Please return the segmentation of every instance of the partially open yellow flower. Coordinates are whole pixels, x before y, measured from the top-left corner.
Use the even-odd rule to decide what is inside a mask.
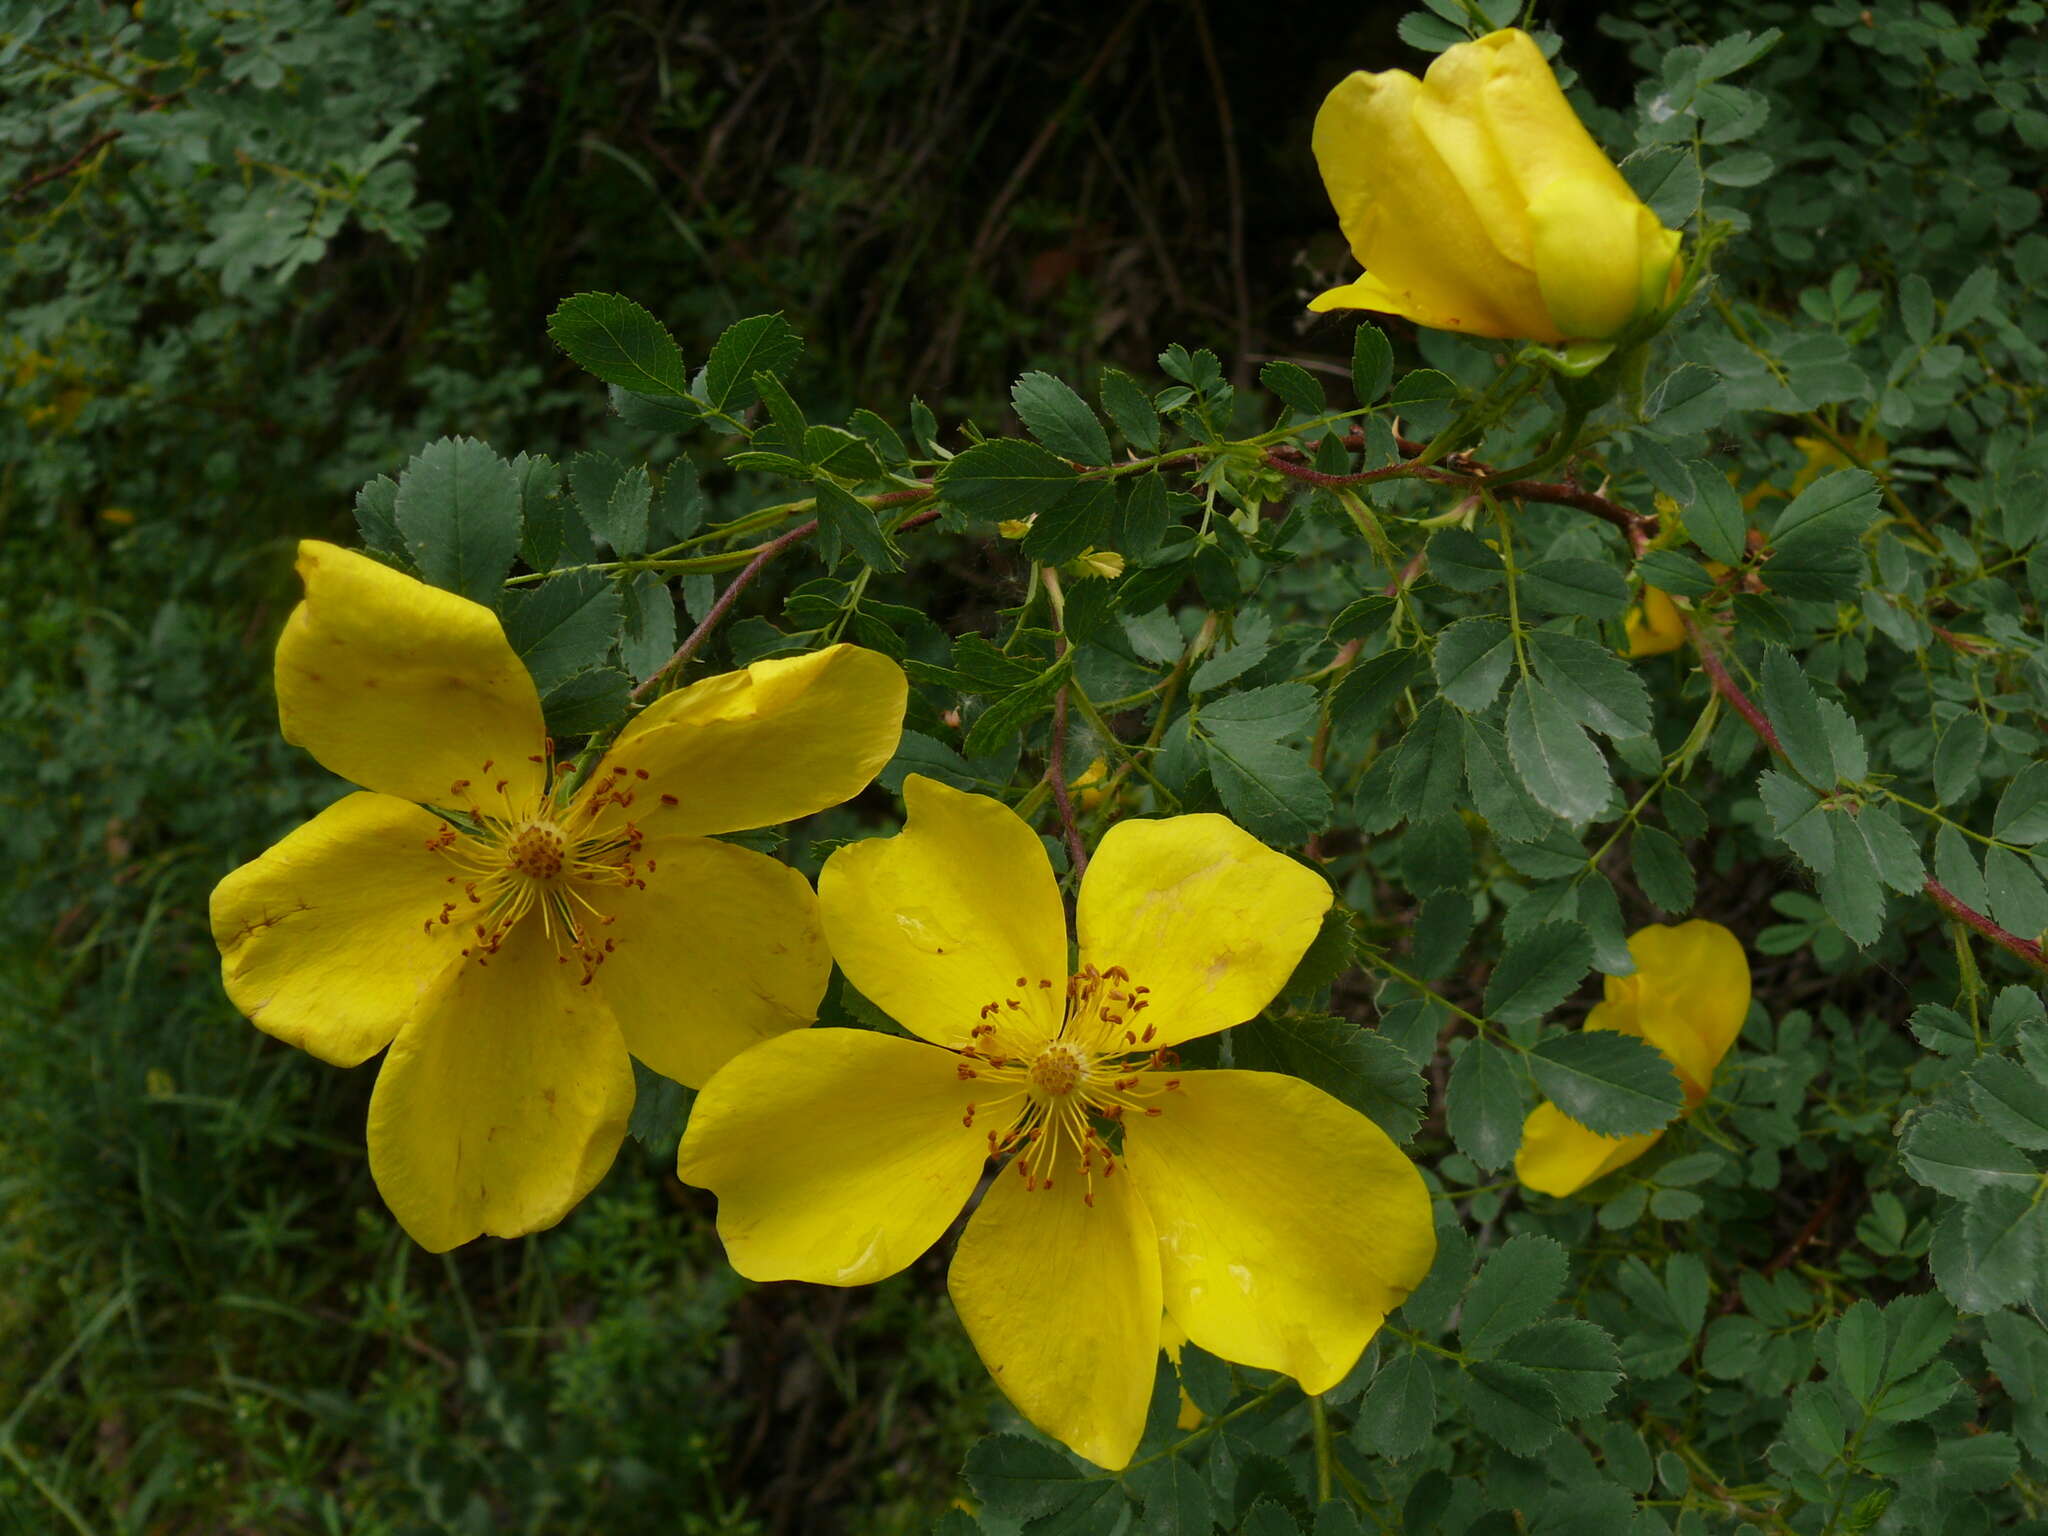
[[[1545,343],[1609,340],[1665,302],[1671,292],[1680,240],[1636,196],[1576,117],[1533,39],[1518,29],[1505,29],[1444,51],[1420,80],[1403,70],[1352,73],[1331,92],[1318,114],[1311,142],[1329,195],[1364,276],[1314,298],[1311,310],[1362,309],[1398,314],[1426,326],[1500,338],[1524,338]]]
[[[1639,602],[1629,608],[1625,621],[1628,659],[1637,659],[1667,653],[1684,645],[1687,637],[1683,619],[1673,599],[1659,588],[1645,586]]]
[[[1680,1080],[1688,1114],[1704,1099],[1718,1065],[1739,1034],[1749,1005],[1751,984],[1748,962],[1738,939],[1722,925],[1696,919],[1674,926],[1652,925],[1637,931],[1627,942],[1638,969],[1634,975],[1605,979],[1605,1000],[1589,1011],[1583,1028],[1617,1030],[1646,1040],[1670,1061]],[[1637,1159],[1661,1138],[1662,1130],[1623,1138],[1597,1135],[1544,1101],[1528,1114],[1515,1167],[1519,1181],[1550,1196],[1565,1197]]]
[[[825,928],[848,980],[919,1039],[827,1028],[767,1041],[734,1058],[699,1095],[679,1156],[680,1177],[719,1194],[718,1226],[733,1265],[748,1278],[858,1285],[898,1272],[940,1239],[994,1159],[999,1170],[962,1236],[949,1279],[955,1307],[998,1384],[1028,1420],[1102,1467],[1125,1466],[1142,1432],[1166,1313],[1203,1350],[1325,1390],[1343,1378],[1385,1317],[1425,1275],[1436,1248],[1428,1196],[1415,1166],[1371,1120],[1300,1079],[1266,1072],[1180,1069],[1171,1048],[1251,1018],[1275,996],[1314,937],[1333,896],[1325,880],[1214,814],[1120,822],[1105,835],[1077,896],[1078,971],[1069,973],[1067,928],[1058,886],[1039,836],[1002,803],[910,776],[905,831],[836,851],[819,880]]]
[[[622,1138],[635,1093],[628,1051],[658,1072],[694,1086],[756,1039],[811,1023],[831,969],[810,887],[795,870],[713,836],[804,816],[856,794],[896,750],[907,689],[900,668],[881,654],[844,645],[707,679],[658,700],[630,723],[576,794],[545,737],[539,695],[490,610],[332,545],[306,541],[297,562],[307,591],[279,640],[275,678],[284,736],[366,791],[347,796],[216,886],[210,912],[229,997],[258,1027],[335,1065],[355,1066],[389,1045],[370,1104],[370,1168],[393,1214],[422,1247],[442,1252],[483,1233],[510,1237],[553,1225],[604,1175]]]

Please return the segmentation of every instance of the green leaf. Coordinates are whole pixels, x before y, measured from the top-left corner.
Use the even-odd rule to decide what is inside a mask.
[[[1941,734],[1934,754],[1932,773],[1937,804],[1955,804],[1966,796],[1974,783],[1984,755],[1988,733],[1983,717],[1973,712],[1956,718]]]
[[[1436,1415],[1436,1393],[1430,1370],[1419,1349],[1394,1354],[1374,1377],[1361,1406],[1353,1431],[1353,1441],[1362,1451],[1401,1460],[1422,1450],[1432,1441]]]
[[[971,447],[946,463],[937,476],[937,487],[943,498],[970,516],[985,521],[1020,519],[1051,510],[1078,481],[1073,468],[1041,446],[1018,439],[993,439]]]
[[[387,476],[380,475],[364,484],[357,493],[354,506],[359,533],[366,548],[383,553],[402,556],[403,543],[395,518],[397,484]]]
[[[1040,512],[1019,546],[1027,557],[1050,565],[1073,558],[1089,548],[1109,543],[1115,523],[1119,485],[1113,480],[1097,479],[1076,481],[1050,508]]]
[[[1746,553],[1746,514],[1737,493],[1717,467],[1695,460],[1690,467],[1697,492],[1695,501],[1684,511],[1684,530],[1710,559],[1731,567],[1741,566]]]
[[[702,395],[709,406],[730,416],[751,404],[758,396],[755,374],[781,375],[788,370],[802,353],[804,343],[779,313],[747,317],[726,328],[711,350],[702,377]]]
[[[1992,832],[1997,840],[2027,847],[2048,839],[2048,760],[2028,763],[2013,779],[2001,795],[1994,814]]]
[[[1969,1023],[1960,1015],[1948,1008],[1933,1004],[1923,1004],[1908,1017],[1908,1028],[1922,1045],[1942,1055],[1955,1056],[1972,1056],[1976,1054],[1977,1044]]]
[[[1105,409],[1129,443],[1143,455],[1155,455],[1160,448],[1161,434],[1159,417],[1149,397],[1131,376],[1117,369],[1105,367],[1100,378],[1099,392]]]
[[[2048,929],[2048,891],[2044,891],[2041,879],[2019,855],[2001,847],[1987,850],[1984,861],[1984,876],[1992,913],[2000,924],[2022,937],[2033,939]]]
[[[1883,1382],[1887,1341],[1884,1321],[1877,1306],[1867,1298],[1856,1302],[1835,1322],[1832,1340],[1834,1374],[1859,1405],[1869,1406]]]
[[[621,660],[631,677],[643,681],[660,671],[676,650],[676,604],[666,582],[658,573],[642,572],[626,588],[625,625],[621,640]]]
[[[1702,596],[1714,590],[1714,580],[1697,562],[1674,550],[1654,550],[1639,559],[1635,568],[1637,576],[1649,585],[1672,595],[1691,597]]]
[[[1498,1350],[1501,1360],[1535,1371],[1568,1418],[1584,1418],[1599,1412],[1612,1396],[1622,1372],[1613,1339],[1597,1325],[1577,1318],[1555,1318],[1538,1322],[1508,1339]]]
[[[510,595],[503,620],[506,637],[531,674],[536,688],[543,694],[575,674],[603,663],[618,630],[622,614],[620,591],[596,572],[578,571],[552,578],[530,592]]]
[[[1765,646],[1759,672],[1763,708],[1793,769],[1810,784],[1824,790],[1836,783],[1834,758],[1817,698],[1801,667],[1784,647]]]
[[[1302,1536],[1300,1525],[1284,1504],[1270,1497],[1260,1497],[1251,1506],[1242,1522],[1237,1528],[1240,1536]]]
[[[1816,794],[1793,776],[1768,768],[1759,777],[1758,788],[1763,804],[1771,817],[1775,834],[1816,874],[1829,874],[1834,866],[1832,816],[1823,810]]]
[[[1475,924],[1472,895],[1461,887],[1437,891],[1425,901],[1417,916],[1411,938],[1414,970],[1426,980],[1447,975],[1462,951]]]
[[[1555,1240],[1530,1232],[1510,1238],[1490,1256],[1468,1288],[1460,1314],[1459,1337],[1465,1352],[1481,1355],[1491,1354],[1513,1336],[1537,1321],[1559,1299],[1567,1279],[1567,1251]]]
[[[1501,731],[1483,722],[1468,717],[1462,721],[1464,768],[1474,806],[1497,836],[1516,842],[1535,843],[1560,824],[1524,789]]]
[[[829,480],[816,480],[814,484],[815,502],[821,537],[829,533],[835,544],[842,541],[868,569],[886,573],[900,570],[901,562],[880,526],[875,510],[866,503]]]
[[[1083,399],[1067,383],[1048,373],[1034,372],[1022,375],[1012,386],[1011,399],[1018,416],[1032,435],[1056,454],[1087,466],[1105,466],[1111,457],[1107,431]]]
[[[1525,677],[1516,685],[1507,713],[1507,743],[1525,788],[1546,808],[1569,821],[1589,821],[1607,805],[1612,783],[1605,758],[1551,690],[1535,677]]]
[[[1888,805],[1872,800],[1863,804],[1846,817],[1863,841],[1873,866],[1886,885],[1902,894],[1917,894],[1923,889],[1926,876],[1918,845]]]
[[[2025,1299],[2039,1287],[2048,1268],[2048,1201],[2036,1200],[2028,1191],[1995,1187],[1983,1192],[1965,1208],[1964,1237],[1980,1292],[1995,1305],[2012,1305]]]
[[[1631,865],[1637,882],[1646,898],[1663,913],[1680,916],[1691,908],[1695,893],[1694,873],[1679,844],[1667,834],[1655,828],[1639,825],[1630,842]]]
[[[1819,877],[1818,888],[1823,907],[1844,933],[1861,948],[1874,943],[1881,932],[1884,913],[1884,886],[1869,847],[1850,815],[1831,813],[1826,817],[1832,844],[1832,867]]]
[[[1297,364],[1275,359],[1261,367],[1260,378],[1265,387],[1292,410],[1304,416],[1317,417],[1325,412],[1325,397],[1320,381]]]
[[[1385,393],[1392,379],[1393,355],[1391,344],[1381,330],[1371,323],[1360,323],[1355,333],[1351,364],[1351,375],[1359,406],[1369,406]]]
[[[1013,1520],[1028,1519],[1052,1513],[1074,1501],[1098,1476],[1081,1470],[1067,1456],[1045,1444],[1016,1435],[1004,1434],[982,1439],[969,1451],[963,1471],[971,1491],[994,1512]]]
[[[1880,495],[1876,480],[1867,470],[1841,469],[1821,477],[1794,498],[1780,514],[1771,532],[1772,546],[1782,549],[1787,538],[1809,537],[1820,530],[1859,535],[1877,511]]]
[[[1591,941],[1578,925],[1560,922],[1540,924],[1506,946],[1488,981],[1483,1005],[1486,1016],[1508,1024],[1540,1018],[1571,995],[1592,964]]]
[[[652,314],[631,300],[617,294],[585,293],[566,299],[549,318],[548,336],[583,369],[611,385],[645,396],[687,396],[687,370],[681,351],[667,330]]]
[[[1661,1129],[1677,1117],[1683,1107],[1683,1093],[1668,1058],[1644,1040],[1612,1030],[1583,1030],[1547,1039],[1531,1050],[1529,1064],[1538,1089],[1569,1117],[1599,1135],[1618,1136],[1641,1134]]]
[[[1126,1480],[1143,1501],[1143,1511],[1135,1529],[1145,1536],[1211,1536],[1215,1525],[1215,1514],[1208,1486],[1201,1474],[1175,1456],[1133,1472]]]
[[[1333,734],[1359,742],[1378,728],[1394,701],[1422,675],[1423,663],[1417,652],[1406,648],[1394,648],[1359,663],[1329,692],[1328,707]]]
[[[1452,703],[1469,712],[1482,712],[1492,703],[1516,656],[1508,625],[1491,617],[1461,619],[1440,631],[1432,662],[1440,690]]]
[[[1313,728],[1317,703],[1314,690],[1305,684],[1279,684],[1235,694],[1201,707],[1195,719],[1212,781],[1229,814],[1257,838],[1285,845],[1299,845],[1327,824],[1334,806],[1327,785],[1310,765],[1304,748],[1289,741]]]
[[[1245,1070],[1268,1071],[1299,1077],[1370,1118],[1397,1143],[1407,1143],[1419,1129],[1426,1106],[1425,1086],[1411,1059],[1386,1036],[1343,1019],[1317,1016],[1284,1015],[1243,1024],[1230,1033],[1234,1065]]]
[[[1560,1404],[1541,1374],[1527,1367],[1496,1361],[1481,1361],[1470,1366],[1460,1377],[1461,1392],[1474,1423],[1481,1432],[1517,1456],[1534,1456],[1553,1440],[1562,1427]]]
[[[1576,721],[1589,729],[1619,740],[1644,735],[1652,728],[1651,700],[1640,671],[1603,646],[1549,629],[1529,633],[1528,644],[1538,676]]]
[[[549,734],[558,740],[587,735],[620,722],[628,712],[631,681],[624,673],[612,667],[599,667],[580,672],[562,681],[542,696],[542,708]]]
[[[1504,567],[1499,555],[1471,532],[1460,528],[1444,528],[1433,535],[1427,547],[1427,568],[1437,581],[1457,591],[1474,592],[1496,585],[1504,578]]]
[[[1969,1075],[1971,1099],[1987,1127],[2017,1147],[2035,1150],[2048,1150],[2048,1081],[2008,1057],[1988,1056],[1978,1062]]]
[[[501,583],[518,550],[520,534],[520,485],[512,467],[476,438],[443,438],[434,442],[411,460],[399,481],[393,509],[394,520],[422,577],[434,585],[495,608],[503,593]]]
[[[803,433],[803,457],[817,476],[821,474],[856,483],[882,479],[885,471],[871,444],[864,438],[841,428],[827,425],[807,426]]]
[[[1439,370],[1423,368],[1413,370],[1402,377],[1389,398],[1391,404],[1399,406],[1458,399],[1463,392],[1454,380]]]
[[[1446,1122],[1457,1148],[1484,1170],[1495,1170],[1511,1162],[1520,1145],[1524,1110],[1517,1074],[1505,1051],[1483,1039],[1471,1039],[1452,1067],[1446,1091]]]
[[[587,520],[592,530],[622,558],[632,558],[646,552],[652,492],[651,482],[645,466],[635,465],[622,472],[614,482],[602,508],[587,508]]]
[[[1553,614],[1582,614],[1597,620],[1618,618],[1627,610],[1629,599],[1628,587],[1620,574],[1607,564],[1581,558],[1555,558],[1535,563],[1519,573],[1519,594],[1524,603]]]

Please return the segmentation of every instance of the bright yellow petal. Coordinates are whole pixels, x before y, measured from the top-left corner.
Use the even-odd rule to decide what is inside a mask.
[[[962,1237],[949,1276],[949,1293],[975,1347],[1006,1396],[1032,1424],[1099,1466],[1114,1470],[1126,1466],[1143,1432],[1158,1356],[1161,1295],[1159,1248],[1150,1217],[1125,1173],[1092,1180],[1092,1206],[1084,1202],[1084,1185],[1070,1161],[1055,1164],[1051,1184],[1034,1190],[1007,1168],[992,1184]]]
[[[1600,1136],[1569,1118],[1551,1102],[1539,1103],[1527,1117],[1515,1165],[1516,1178],[1527,1187],[1552,1196],[1565,1197],[1640,1157],[1664,1135],[1662,1130],[1619,1138]]]
[[[954,1056],[925,1044],[861,1030],[817,1029],[772,1038],[736,1057],[712,1079],[696,1100],[679,1152],[678,1174],[685,1182],[713,1190],[719,1198],[717,1226],[734,1269],[749,1278],[847,1285],[870,1283],[902,1270],[936,1242],[964,1206],[982,1172],[987,1152],[986,1125],[962,1123],[979,1086],[956,1075]]]
[[[1128,1121],[1124,1164],[1158,1231],[1166,1306],[1193,1342],[1221,1358],[1289,1374],[1309,1393],[1325,1391],[1344,1377],[1384,1319],[1426,1275],[1437,1243],[1427,1191],[1415,1166],[1371,1120],[1300,1079],[1262,1072],[1198,1071],[1180,1074],[1181,1088],[1159,1098],[1160,1117]]]
[[[1028,1033],[1050,1039],[1062,1019],[1067,971],[1066,919],[1051,865],[1037,834],[1001,802],[912,774],[903,785],[908,817],[902,833],[840,848],[826,862],[819,881],[821,912],[831,951],[856,989],[911,1032],[952,1048],[966,1043],[986,1004],[1019,1002],[1013,1013]]]
[[[597,984],[610,1005],[631,1052],[656,1071],[695,1088],[703,1085],[728,1059],[762,1039],[812,1023],[832,965],[817,915],[815,895],[801,873],[765,855],[726,843],[684,836],[654,836],[641,846],[644,889],[595,887],[587,895],[614,921],[596,930],[612,943],[597,971]]]
[[[334,1065],[355,1066],[386,1046],[413,1013],[423,992],[458,955],[461,932],[432,922],[448,897],[445,863],[425,846],[443,825],[439,818],[407,801],[368,792],[349,795],[222,880],[211,893],[210,924],[223,958],[223,980],[230,999],[257,1027]]]
[[[1552,180],[1533,196],[1529,205],[1537,280],[1545,306],[1558,330],[1569,339],[1607,339],[1624,329],[1636,316],[1643,282],[1643,263],[1636,224],[1642,207],[1631,194],[1617,196],[1604,181],[1576,175]]]
[[[1670,1059],[1688,1085],[1704,1091],[1722,1059],[1739,1034],[1750,1002],[1751,973],[1739,940],[1722,925],[1697,919],[1676,926],[1650,925],[1633,934],[1627,943],[1639,969],[1633,977],[1606,979],[1606,1000],[1589,1012],[1586,1028],[1619,1028],[1647,1039]]]
[[[613,1161],[632,1109],[635,1083],[620,1031],[594,988],[578,984],[579,966],[558,964],[555,950],[530,915],[486,962],[474,959],[449,969],[396,1039],[381,1069],[370,1106],[368,1137],[371,1170],[388,1205],[409,1234],[429,1251],[446,1251],[480,1234],[513,1237],[554,1225],[597,1184]]]
[[[1542,307],[1532,272],[1503,256],[1459,182],[1415,120],[1422,84],[1404,71],[1351,74],[1329,94],[1317,116],[1311,143],[1329,196],[1353,252],[1389,303],[1359,305],[1407,315],[1423,323],[1487,336],[1559,341]],[[1323,308],[1336,307],[1328,293],[1316,302]]]
[[[424,804],[464,806],[475,796],[488,802],[497,783],[514,805],[539,794],[544,731],[538,694],[493,613],[481,605],[413,579],[352,551],[309,539],[299,546],[298,568],[307,593],[286,622],[276,653],[276,688],[283,735],[331,771],[363,787]]]
[[[1626,619],[1627,655],[1630,659],[1638,659],[1670,652],[1683,646],[1687,637],[1682,616],[1671,597],[1656,587],[1645,587],[1640,602],[1629,609]]]
[[[883,654],[848,644],[802,655],[758,661],[743,670],[714,676],[659,699],[625,728],[592,779],[592,786],[616,783],[633,797],[629,807],[609,809],[599,824],[630,818],[643,829],[707,836],[781,823],[837,805],[863,790],[894,754],[899,743],[908,685],[899,666]]]
[[[1474,110],[1484,113],[1488,131],[1521,186],[1524,197],[1532,200],[1553,182],[1569,178],[1590,179],[1618,199],[1637,202],[1627,183],[1575,114],[1536,42],[1525,31],[1502,29],[1471,43],[1452,48],[1429,71],[1433,77],[1449,55],[1468,48],[1481,65],[1473,77],[1482,77]]]
[[[1345,310],[1360,310],[1401,316],[1423,326],[1487,336],[1498,335],[1498,329],[1474,323],[1473,318],[1430,307],[1415,294],[1395,291],[1369,272],[1351,283],[1326,290],[1309,300],[1308,309],[1318,313]]]
[[[1104,970],[1121,964],[1135,983],[1150,988],[1144,1022],[1157,1028],[1159,1044],[1172,1045],[1252,1018],[1278,993],[1313,940],[1334,897],[1326,879],[1265,846],[1221,815],[1199,814],[1164,819],[1120,821],[1104,836],[1083,880],[1077,904],[1077,928],[1082,962]]]
[[[1533,267],[1532,237],[1526,196],[1510,162],[1514,147],[1496,142],[1486,113],[1486,92],[1494,77],[1496,52],[1477,43],[1453,46],[1433,59],[1410,108],[1417,128],[1476,213],[1487,238],[1506,259],[1525,271]]]

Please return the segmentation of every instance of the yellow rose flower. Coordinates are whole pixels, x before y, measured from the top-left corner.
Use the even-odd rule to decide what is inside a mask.
[[[1547,343],[1611,339],[1666,301],[1675,279],[1680,239],[1639,200],[1575,116],[1535,42],[1521,30],[1506,29],[1444,51],[1420,80],[1403,70],[1352,73],[1329,94],[1317,117],[1311,143],[1350,249],[1368,271],[1355,282],[1324,292],[1309,304],[1312,310],[1364,309],[1398,314],[1428,327]]]
[[[1659,588],[1645,586],[1640,601],[1628,609],[1625,621],[1628,659],[1637,659],[1666,653],[1684,646],[1687,638],[1683,620],[1673,599]]]
[[[1687,1115],[1704,1099],[1718,1065],[1739,1034],[1749,1005],[1751,984],[1748,962],[1738,939],[1723,926],[1697,918],[1676,926],[1651,925],[1632,935],[1627,944],[1638,968],[1634,976],[1605,978],[1605,1000],[1589,1011],[1583,1028],[1617,1030],[1646,1040],[1670,1061],[1684,1090]],[[1598,1136],[1546,1101],[1535,1106],[1526,1120],[1515,1172],[1521,1183],[1544,1194],[1565,1197],[1637,1159],[1661,1138],[1663,1131],[1623,1137]]]
[[[764,1042],[734,1058],[700,1094],[679,1153],[679,1176],[719,1195],[718,1227],[734,1267],[748,1278],[856,1285],[899,1272],[942,1237],[994,1158],[999,1171],[965,1229],[949,1274],[953,1304],[998,1384],[1029,1421],[1102,1467],[1124,1467],[1143,1430],[1165,1314],[1205,1351],[1326,1390],[1343,1378],[1385,1317],[1425,1275],[1436,1248],[1428,1196],[1415,1166],[1371,1120],[1298,1078],[1261,1072],[1180,1069],[1171,1047],[1250,1019],[1274,997],[1313,938],[1333,897],[1326,881],[1214,814],[1120,822],[1105,835],[1077,895],[1078,972],[1070,974],[1062,897],[1039,836],[1002,803],[910,776],[905,831],[834,852],[819,881],[825,929],[848,981],[919,1039],[831,1028]]]
[[[389,1045],[370,1104],[370,1168],[392,1213],[423,1248],[442,1252],[481,1234],[516,1236],[556,1223],[607,1171],[635,1096],[629,1051],[656,1071],[694,1086],[747,1044],[811,1022],[831,969],[809,884],[786,865],[713,836],[804,816],[856,794],[896,750],[907,689],[900,668],[880,654],[845,645],[709,678],[660,699],[630,722],[577,794],[552,759],[536,689],[491,610],[332,545],[305,541],[297,563],[306,591],[277,645],[276,682],[283,735],[360,787],[219,883],[210,913],[229,997],[261,1029],[334,1065],[355,1066]]]

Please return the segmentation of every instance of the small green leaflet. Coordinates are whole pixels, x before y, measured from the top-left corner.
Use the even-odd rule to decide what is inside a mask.
[[[638,304],[617,294],[585,293],[566,299],[548,319],[548,334],[578,365],[605,382],[642,396],[680,396],[688,394],[687,370],[679,347],[658,320]]]

